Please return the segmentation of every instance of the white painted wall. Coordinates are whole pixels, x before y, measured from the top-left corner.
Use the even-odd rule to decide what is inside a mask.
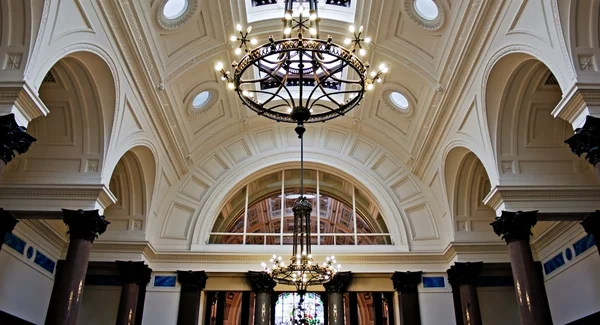
[[[514,286],[508,287],[481,287],[477,289],[482,319],[484,325],[495,325],[520,324],[519,313]]]
[[[121,286],[85,286],[81,305],[78,317],[78,324],[95,325],[113,325],[116,321],[121,291]]]
[[[155,325],[176,324],[179,304],[180,292],[172,290],[167,291],[163,290],[149,288],[146,295],[145,305],[144,310],[143,325]],[[201,309],[201,315],[203,312]]]
[[[600,311],[600,256],[596,248],[592,248],[587,252],[581,255],[588,254],[580,259],[576,259],[563,270],[556,270],[557,274],[546,280],[546,288],[554,324],[565,324],[581,318],[593,313]]]
[[[0,252],[0,310],[36,324],[43,324],[46,314],[54,281],[49,274],[47,275],[27,264],[19,258],[8,252],[11,249],[5,244]]]
[[[421,325],[438,325],[442,324],[447,325],[454,325],[455,321],[453,299],[451,292],[419,292],[419,300],[421,319]]]

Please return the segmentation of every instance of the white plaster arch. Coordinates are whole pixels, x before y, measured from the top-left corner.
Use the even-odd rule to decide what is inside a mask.
[[[203,207],[194,216],[196,220],[192,238],[194,244],[200,244],[209,239],[209,234],[221,208],[229,196],[249,177],[259,177],[261,173],[272,172],[274,168],[292,165],[297,167],[298,160],[294,151],[276,153],[254,158],[251,162],[237,166],[228,172],[218,184],[214,186]],[[399,249],[408,249],[406,222],[405,217],[398,207],[394,198],[380,182],[363,169],[360,164],[356,164],[334,157],[313,151],[309,149],[305,151],[305,159],[307,168],[318,165],[320,169],[333,171],[338,174],[343,173],[347,177],[353,178],[354,183],[363,185],[377,203],[388,225],[392,239]],[[201,221],[197,216],[205,216]],[[401,220],[393,217],[393,216],[401,216]],[[327,167],[325,166],[336,166],[336,168]]]

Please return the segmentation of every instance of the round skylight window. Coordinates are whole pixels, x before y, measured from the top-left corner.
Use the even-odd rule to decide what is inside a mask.
[[[409,105],[408,99],[402,94],[399,92],[394,91],[389,94],[389,98],[392,104],[395,106],[399,109],[404,110],[408,109]]]
[[[186,10],[188,6],[188,1],[186,0],[168,0],[165,5],[163,9],[163,15],[168,19],[176,19],[182,16]]]
[[[209,101],[210,101],[211,97],[210,91],[203,91],[196,95],[192,101],[192,105],[194,109],[200,109],[204,108]]]
[[[423,19],[428,20],[434,20],[438,17],[439,13],[438,7],[437,7],[436,3],[432,0],[415,0],[414,4],[417,14],[419,14]]]

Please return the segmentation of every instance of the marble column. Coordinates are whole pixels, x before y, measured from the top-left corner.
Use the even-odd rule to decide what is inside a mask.
[[[253,291],[256,293],[255,302],[255,308],[254,325],[271,325],[271,295],[276,284],[276,282],[267,274],[263,272],[259,272],[249,271],[249,279],[251,283]]]
[[[482,321],[478,297],[476,286],[478,282],[478,277],[482,270],[483,262],[468,263],[460,263],[456,262],[454,266],[456,281],[459,287],[461,303],[461,311],[463,319],[463,324],[468,325],[482,325]]]
[[[418,286],[422,280],[422,272],[395,272],[392,278],[395,291],[397,291],[398,295],[400,315],[400,324],[405,325],[421,325],[419,300],[418,297]]]
[[[351,278],[351,272],[339,272],[328,282],[323,285],[325,288],[327,294],[328,308],[328,317],[329,325],[345,325],[343,295],[346,291]]]
[[[147,268],[144,275],[143,273],[142,281],[140,285],[137,303],[136,312],[135,325],[142,325],[145,303],[146,296],[147,286],[151,279],[152,269]]]
[[[581,223],[587,233],[593,235],[596,245],[598,249],[598,253],[600,254],[600,210],[596,210],[596,212],[592,213],[585,218]]]
[[[56,277],[52,291],[51,297],[45,322],[46,325],[69,325],[76,324],[79,309],[83,292],[83,288],[88,265],[89,257],[93,241],[101,234],[104,233],[109,222],[105,220],[104,216],[99,215],[98,210],[82,211],[84,210],[69,210],[63,209],[63,220],[69,229],[70,241],[63,269],[60,275]]]
[[[495,233],[503,238],[507,243],[512,272],[515,284],[515,289],[520,313],[521,325],[542,325],[551,324],[551,317],[546,310],[544,298],[534,263],[530,242],[531,228],[537,223],[537,211],[532,211],[524,212],[520,211],[514,212],[502,211],[502,215],[496,218],[492,225]]]
[[[573,153],[579,156],[585,153],[587,161],[594,166],[598,178],[600,179],[600,118],[596,118],[588,115],[585,123],[582,127],[575,130],[575,134],[565,141],[569,146]]]
[[[7,234],[12,233],[13,230],[17,223],[19,222],[13,215],[6,211],[1,208],[0,209],[0,249],[1,251],[4,241],[4,240]]]
[[[451,266],[451,268],[447,270],[448,277],[448,281],[452,288],[453,301],[455,318],[456,325],[464,325],[463,321],[462,308],[460,288],[456,276],[455,266]]]
[[[123,281],[117,317],[116,325],[134,325],[136,316],[140,286],[148,284],[147,283],[146,279],[149,268],[143,261],[116,261],[117,269]]]
[[[208,277],[204,271],[181,271],[177,270],[177,279],[181,285],[181,289],[178,312],[177,325],[198,325],[200,312],[200,304],[201,292],[205,288]]]
[[[18,125],[13,114],[0,116],[0,182],[1,180],[6,166],[15,156],[15,152],[19,154],[25,153],[36,139],[28,134],[26,132],[26,128]]]

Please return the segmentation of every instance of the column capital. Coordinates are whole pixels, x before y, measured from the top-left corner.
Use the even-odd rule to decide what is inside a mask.
[[[0,209],[0,233],[11,233],[14,228],[19,221],[11,214],[1,208]],[[4,238],[0,238],[0,242],[3,241]]]
[[[116,261],[116,265],[118,273],[120,274],[124,283],[134,283],[140,285],[144,285],[148,283],[149,279],[149,275],[153,271],[142,261]]]
[[[456,262],[455,265],[450,268],[451,272],[449,272],[449,280],[452,286],[457,285],[478,285],[478,277],[482,270],[483,266],[483,262],[467,262],[463,263],[459,262]],[[453,280],[450,279],[450,273],[452,273]]]
[[[581,224],[584,228],[584,229],[587,233],[595,235],[596,234],[600,234],[600,210],[596,210],[596,212],[594,212],[587,216],[581,223]],[[595,239],[600,241],[600,238]]]
[[[531,233],[531,229],[537,222],[537,210],[535,211],[519,211],[515,212],[503,211],[500,217],[496,217],[495,221],[491,223],[494,232],[508,243],[517,240],[529,240]]]
[[[185,271],[177,270],[177,279],[180,283],[182,287],[181,291],[192,292],[200,292],[205,289],[206,283],[208,277],[205,271]]]
[[[78,210],[72,210],[62,209],[63,213],[63,221],[69,228],[70,239],[83,239],[92,242],[100,235],[105,232],[107,227],[110,222],[106,221],[104,216],[99,214],[98,210],[89,210],[85,211],[80,209]]]
[[[568,144],[572,152],[580,157],[584,153],[586,153],[586,160],[594,166],[600,161],[600,118],[596,118],[592,116],[588,115],[585,122],[584,126],[575,130],[575,134],[564,142]]]
[[[349,283],[351,279],[351,272],[347,271],[348,272],[340,272],[336,273],[334,277],[328,282],[323,285],[327,293],[342,293],[346,292]]]
[[[15,152],[22,154],[28,151],[29,148],[33,142],[38,141],[33,137],[26,133],[26,128],[18,125],[13,114],[7,114],[9,115],[0,116],[0,160],[2,160],[6,163],[9,163],[15,156]]]
[[[264,293],[273,293],[276,283],[267,273],[263,272],[249,271],[248,276],[252,286],[253,292]]]
[[[414,272],[395,272],[391,277],[395,291],[402,293],[416,293],[418,285],[422,282],[422,271]]]

